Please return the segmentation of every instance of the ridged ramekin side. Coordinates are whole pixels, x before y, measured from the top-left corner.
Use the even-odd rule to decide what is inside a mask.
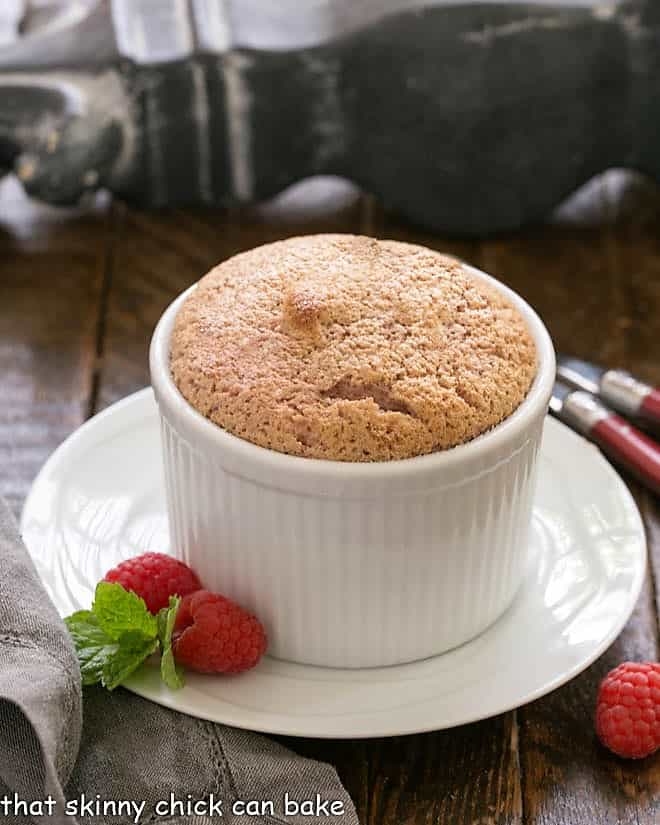
[[[167,494],[174,548],[178,556],[195,568],[206,586],[232,597],[259,615],[269,632],[271,655],[293,661],[337,667],[381,666],[419,659],[447,650],[480,633],[510,605],[524,575],[533,483],[541,429],[539,425],[512,454],[464,483],[407,494],[399,492],[375,498],[307,496],[263,484],[226,470],[220,456],[190,444],[164,416],[162,422]]]

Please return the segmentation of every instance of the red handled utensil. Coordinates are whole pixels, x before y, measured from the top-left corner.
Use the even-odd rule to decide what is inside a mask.
[[[612,461],[627,470],[657,495],[660,495],[660,445],[606,406],[592,394],[583,390],[576,390],[561,381],[557,381],[554,387],[550,407],[551,412],[570,427],[599,446]]]
[[[574,389],[583,390],[600,397],[607,406],[628,417],[634,418],[660,432],[660,389],[639,380],[626,371],[617,369],[605,369],[589,362],[579,359],[560,355],[558,358],[557,377]]]

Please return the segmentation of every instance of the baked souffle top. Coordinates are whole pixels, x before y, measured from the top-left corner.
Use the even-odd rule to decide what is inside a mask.
[[[501,293],[473,277],[458,261],[421,246],[349,235],[321,235],[293,238],[241,253],[212,269],[189,295],[177,315],[171,341],[171,371],[179,391],[195,409],[228,432],[261,446],[296,456],[356,462],[402,459],[449,448],[477,437],[511,415],[527,394],[536,372],[535,345],[523,318]]]

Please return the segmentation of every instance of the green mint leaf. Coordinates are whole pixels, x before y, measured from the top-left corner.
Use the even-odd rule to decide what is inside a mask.
[[[80,664],[83,684],[88,685],[99,683],[112,691],[138,669],[145,660],[161,647],[161,675],[164,682],[173,690],[183,687],[183,673],[175,664],[172,647],[172,637],[177,613],[181,600],[177,597],[170,597],[169,607],[165,608],[156,616],[149,613],[143,600],[116,583],[101,582],[97,587],[92,611],[79,611],[65,620],[75,646]]]
[[[137,632],[150,639],[156,639],[158,634],[158,627],[157,618],[148,611],[144,601],[135,594],[124,589],[121,585],[115,583],[101,582],[97,586],[92,611],[97,617],[99,626],[104,630],[109,637],[117,642],[123,634],[130,632]]]
[[[172,638],[177,612],[181,601],[179,597],[171,596],[169,602],[169,608],[163,608],[158,615],[158,632],[161,648],[161,677],[163,681],[172,690],[181,689],[184,685],[183,671],[175,664],[172,647]]]
[[[107,658],[103,666],[101,681],[104,687],[112,691],[126,680],[158,647],[158,639],[146,636],[140,631],[131,630],[124,633],[119,638],[116,651]]]
[[[65,622],[74,643],[80,667],[83,685],[91,685],[96,684],[102,680],[104,666],[107,660],[117,653],[119,645],[109,637],[99,625],[97,617],[90,611],[80,611],[65,619]]]

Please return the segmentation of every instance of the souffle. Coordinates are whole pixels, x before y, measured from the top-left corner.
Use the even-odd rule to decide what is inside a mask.
[[[228,432],[260,446],[296,456],[354,462],[403,459],[450,448],[478,437],[512,414],[525,398],[536,373],[535,344],[521,315],[500,292],[469,273],[459,261],[420,246],[351,235],[318,235],[294,238],[256,248],[225,261],[204,276],[179,310],[171,339],[171,371],[180,393],[197,411]]]

